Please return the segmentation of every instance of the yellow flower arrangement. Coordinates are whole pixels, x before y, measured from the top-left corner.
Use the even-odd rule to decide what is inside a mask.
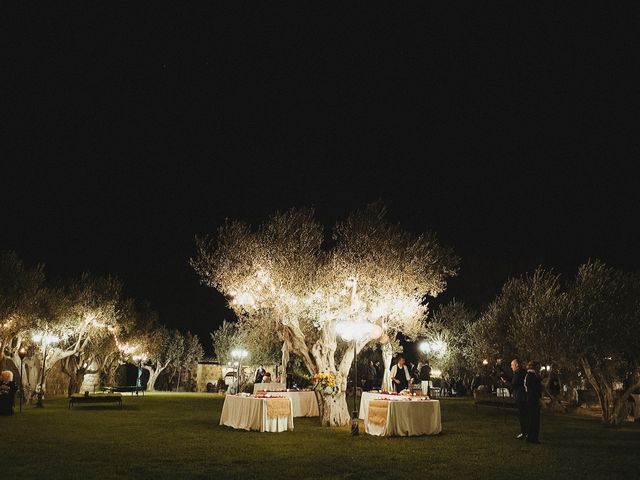
[[[336,375],[331,372],[319,372],[313,376],[312,380],[314,384],[314,389],[327,392],[328,391],[336,392],[338,389]]]

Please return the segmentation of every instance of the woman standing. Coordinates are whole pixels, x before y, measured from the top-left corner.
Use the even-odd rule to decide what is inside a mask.
[[[396,392],[400,392],[408,388],[411,377],[403,356],[399,355],[397,358],[396,366],[395,364],[391,369],[391,378],[395,388]]]

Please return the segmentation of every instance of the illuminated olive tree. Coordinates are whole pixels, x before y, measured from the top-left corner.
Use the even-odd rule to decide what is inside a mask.
[[[36,317],[45,298],[44,276],[44,268],[41,264],[33,267],[26,266],[20,258],[13,252],[0,252],[0,360],[6,360],[13,363],[16,370],[19,371],[20,362],[19,351],[23,348],[27,350],[30,356],[25,360],[24,379],[25,389],[28,394],[31,388],[35,388],[38,372],[34,360],[34,349],[31,345],[30,331],[33,319]]]
[[[322,425],[345,425],[350,421],[345,396],[346,380],[353,358],[353,348],[348,348],[337,338],[335,326],[336,321],[372,322],[380,326],[388,338],[400,332],[411,338],[422,332],[422,322],[427,313],[426,297],[440,294],[446,288],[446,279],[456,273],[457,260],[449,249],[443,248],[432,234],[415,236],[386,221],[384,208],[377,203],[357,212],[335,226],[331,239],[326,239],[321,225],[315,219],[311,209],[293,209],[285,213],[276,213],[256,229],[243,222],[229,222],[220,228],[216,237],[197,239],[198,254],[191,262],[204,284],[215,288],[228,297],[230,308],[253,329],[266,332],[278,332],[290,351],[301,357],[311,373],[331,372],[337,375],[340,390],[335,394],[322,394]],[[356,346],[359,350],[373,340],[365,339]]]
[[[184,341],[180,332],[176,330],[170,330],[164,326],[154,325],[151,327],[141,331],[134,337],[131,344],[127,345],[127,359],[134,362],[140,358],[142,368],[148,371],[149,375],[147,386],[147,391],[155,391],[157,381],[159,377],[165,370],[178,361],[184,353]]]
[[[479,361],[468,355],[471,340],[470,333],[476,320],[476,314],[470,310],[461,302],[452,301],[438,309],[433,318],[427,325],[425,335],[426,350],[422,352],[432,367],[440,370],[450,376],[461,378],[469,386]]]
[[[576,278],[564,286],[558,275],[541,267],[531,274],[507,281],[501,292],[470,330],[470,346],[480,356],[508,358],[516,354],[522,358],[554,363],[566,371],[581,370],[593,388],[601,405],[603,423],[616,426],[625,419],[628,396],[640,386],[640,337],[637,333],[640,328],[640,276],[616,270],[599,261],[589,261],[579,267]]]
[[[579,267],[575,280],[569,287],[567,294],[567,312],[557,330],[564,333],[562,340],[570,357],[576,358],[586,377],[598,396],[602,410],[602,422],[607,425],[617,425],[623,422],[627,414],[627,403],[630,395],[640,387],[640,292],[640,275],[616,270],[599,261],[591,261]]]

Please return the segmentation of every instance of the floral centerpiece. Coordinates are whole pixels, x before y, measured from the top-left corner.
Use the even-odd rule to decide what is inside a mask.
[[[328,394],[333,394],[337,393],[339,389],[337,379],[335,374],[331,372],[319,372],[312,377],[312,381],[314,385],[314,389],[322,392]]]

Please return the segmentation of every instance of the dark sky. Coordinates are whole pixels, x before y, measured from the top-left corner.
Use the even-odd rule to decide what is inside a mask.
[[[186,261],[193,252],[193,235],[214,231],[226,218],[258,220],[277,209],[313,205],[327,228],[353,209],[380,198],[388,205],[391,218],[414,232],[432,229],[463,258],[463,269],[443,298],[457,297],[477,307],[490,300],[506,277],[544,264],[568,273],[590,256],[630,269],[640,268],[638,179],[632,167],[639,159],[637,52],[640,46],[633,14],[612,3],[606,12],[561,10],[557,7],[515,11],[513,7],[478,5],[443,11],[428,8],[375,10],[366,2],[347,9],[293,5],[243,6],[235,2],[209,2],[200,9],[164,9],[161,2],[123,6],[110,2],[100,11],[76,2],[67,6],[11,7],[3,16],[13,34],[3,48],[2,167],[0,174],[0,250],[14,249],[28,262],[44,261],[51,276],[76,274],[84,270],[121,277],[130,296],[151,301],[165,323],[207,335],[227,313],[214,291],[201,287]]]

